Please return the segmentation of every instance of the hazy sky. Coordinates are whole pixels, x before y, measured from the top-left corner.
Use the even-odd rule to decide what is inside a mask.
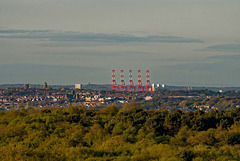
[[[117,83],[120,83],[120,69],[125,70],[125,80],[128,85],[128,70],[132,68],[135,85],[138,69],[142,70],[142,80],[145,85],[145,70],[150,69],[150,79],[152,83],[161,83],[175,85],[235,86],[240,86],[240,0],[20,0],[0,0],[0,84],[11,83],[42,83],[46,81],[50,84],[101,83],[111,83],[111,70],[116,69]]]

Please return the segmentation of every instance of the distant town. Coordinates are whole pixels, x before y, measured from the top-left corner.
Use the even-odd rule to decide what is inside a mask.
[[[240,92],[239,88],[220,88],[214,87],[214,88],[174,86],[169,86],[161,84],[152,84],[152,91],[122,91],[110,90],[112,85],[102,85],[90,84],[84,85],[80,84],[60,86],[58,85],[53,85],[49,86],[46,81],[44,84],[40,85],[22,84],[0,85],[0,111],[6,111],[16,109],[35,107],[41,108],[46,107],[56,107],[63,108],[71,106],[81,106],[87,108],[92,108],[96,109],[105,107],[109,105],[117,105],[120,109],[122,104],[128,103],[133,101],[140,102],[143,107],[148,110],[151,109],[157,109],[164,108],[170,111],[176,108],[186,111],[191,111],[198,110],[207,111],[231,108],[238,108],[240,104]],[[233,103],[229,104],[216,106],[214,103],[209,103],[211,99],[222,98],[230,98],[230,96]],[[209,102],[199,103],[200,102],[204,102],[205,99]]]

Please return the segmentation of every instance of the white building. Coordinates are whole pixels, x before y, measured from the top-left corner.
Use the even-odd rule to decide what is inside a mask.
[[[155,84],[152,84],[152,91],[155,91]]]
[[[147,100],[145,101],[152,100],[152,97],[151,96],[147,96],[143,99]]]
[[[81,89],[82,88],[82,84],[75,84],[75,89]]]

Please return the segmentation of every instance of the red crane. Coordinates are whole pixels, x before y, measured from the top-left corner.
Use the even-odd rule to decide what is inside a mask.
[[[120,91],[127,91],[127,86],[125,85],[124,76],[124,71],[122,70],[121,69],[120,74],[121,80]]]
[[[128,91],[135,91],[135,86],[133,85],[132,74],[132,70],[129,70],[129,82]]]
[[[141,76],[141,72],[142,71],[138,70],[138,80],[137,91],[143,91],[144,90],[144,86],[142,86]]]
[[[149,74],[149,70],[146,70],[146,85],[145,90],[148,91],[152,91],[152,86],[150,84]]]
[[[112,83],[111,90],[115,90],[118,91],[118,85],[116,83],[115,74],[115,70],[112,70]]]

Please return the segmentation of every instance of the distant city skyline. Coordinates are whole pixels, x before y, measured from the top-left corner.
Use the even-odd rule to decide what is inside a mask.
[[[198,0],[194,1],[186,0],[147,0],[126,0],[106,1],[92,0],[88,1],[82,0],[77,1],[73,0],[65,1],[53,0],[49,1],[45,0],[37,1],[24,0],[20,1],[14,0],[0,0],[0,84],[17,83],[44,84],[45,80],[49,84],[87,84],[88,82],[100,84],[111,84],[111,70],[116,70],[117,83],[120,84],[120,69],[125,71],[125,83],[128,84],[128,70],[132,68],[134,83],[136,84],[138,68],[142,71],[142,80],[145,85],[145,70],[150,69],[150,83],[156,83],[174,85],[203,86],[240,86],[240,19],[239,0],[228,1],[224,0]]]

